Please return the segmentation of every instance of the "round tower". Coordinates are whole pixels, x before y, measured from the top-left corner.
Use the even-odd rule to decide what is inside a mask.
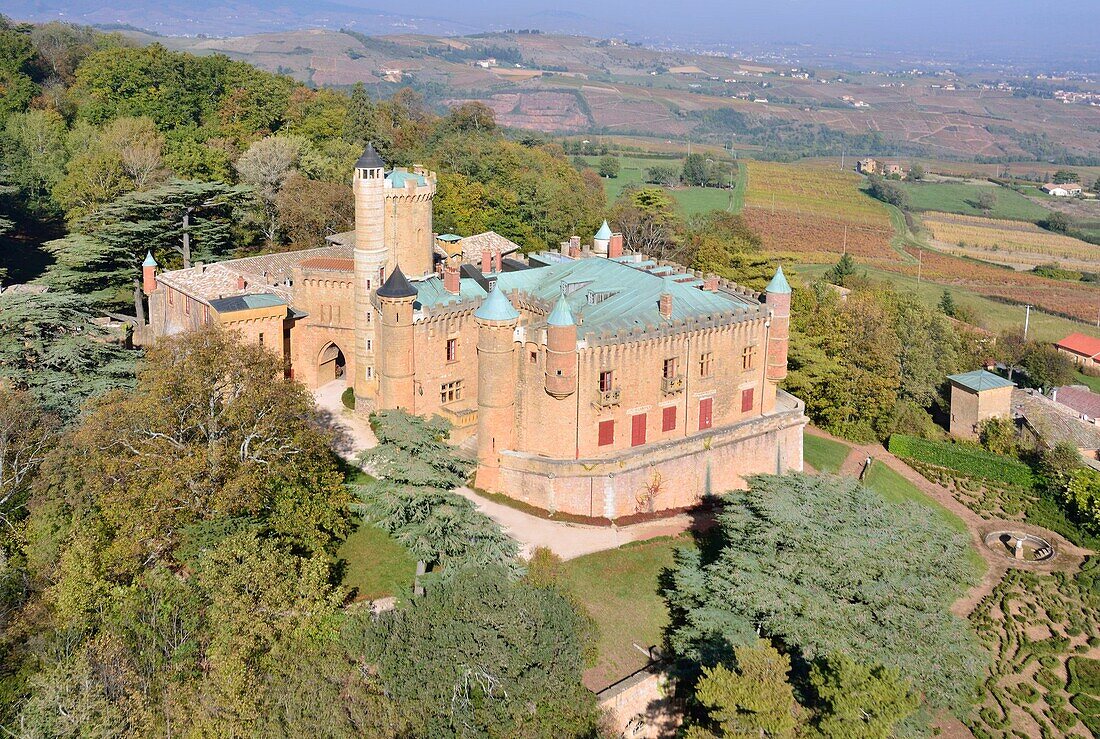
[[[577,333],[575,323],[564,294],[558,300],[547,320],[547,332],[545,374],[545,389],[548,394],[557,399],[568,397],[576,391],[577,382],[576,369],[577,362],[576,339]]]
[[[384,162],[372,145],[368,145],[355,165],[353,180],[354,208],[354,275],[355,374],[353,381],[356,407],[369,410],[376,393],[376,365],[373,347],[374,328],[373,321],[373,307],[370,299],[371,291],[380,287],[386,269],[387,255],[384,237],[384,213],[385,195]]]
[[[413,313],[417,291],[397,266],[377,292],[378,306],[378,349],[377,353],[379,386],[378,407],[386,409],[401,408],[411,413],[415,411],[414,400],[414,346]]]
[[[387,272],[400,264],[407,275],[415,279],[434,273],[434,246],[432,209],[436,186],[436,174],[416,164],[412,170],[402,167],[393,169],[385,178],[385,243],[388,254]]]
[[[593,243],[593,250],[595,254],[603,256],[608,256],[609,249],[609,245],[612,235],[608,222],[604,220],[600,228],[594,236]]]
[[[789,340],[789,326],[791,299],[791,289],[780,266],[766,288],[766,296],[765,301],[770,313],[770,323],[767,336],[765,385],[762,401],[762,412],[769,412],[774,409],[777,386],[787,375],[787,360]]]
[[[498,485],[500,451],[513,447],[515,418],[514,414],[515,386],[514,332],[518,322],[519,314],[499,288],[495,286],[474,314],[478,329],[478,429],[477,446],[478,468],[476,475],[477,485],[486,490],[496,490]]]

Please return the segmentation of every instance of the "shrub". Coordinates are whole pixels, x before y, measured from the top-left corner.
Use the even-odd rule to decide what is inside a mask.
[[[342,404],[347,408],[353,410],[355,409],[355,400],[354,389],[348,386],[342,394],[341,397]]]
[[[1083,716],[1100,717],[1100,699],[1083,693],[1072,695],[1070,702]]]
[[[890,452],[905,459],[913,459],[949,469],[966,476],[1030,488],[1033,483],[1033,476],[1030,468],[1017,460],[977,449],[968,448],[961,445],[918,438],[901,434],[895,434],[890,437],[888,448]]]
[[[1071,693],[1085,693],[1100,696],[1100,660],[1078,656],[1074,656],[1067,661],[1067,669],[1069,676],[1067,691]]]

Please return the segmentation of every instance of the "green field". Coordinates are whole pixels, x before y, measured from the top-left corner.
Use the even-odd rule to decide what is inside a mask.
[[[344,561],[343,586],[353,591],[356,600],[366,599],[371,600],[388,596],[405,596],[411,591],[416,569],[416,562],[404,547],[383,530],[360,521],[338,550],[338,559]]]
[[[672,554],[675,548],[694,545],[689,535],[673,538],[662,538],[629,544],[617,549],[595,553],[567,561],[563,565],[562,574],[564,585],[585,608],[599,627],[597,664],[585,674],[585,684],[595,690],[602,689],[646,665],[646,656],[632,645],[636,643],[644,647],[661,646],[663,629],[669,621],[667,607],[659,592],[658,575],[673,564]]]
[[[920,300],[929,306],[938,304],[945,289],[951,294],[957,304],[973,310],[983,327],[995,333],[1010,329],[1022,331],[1025,313],[1024,307],[990,300],[963,288],[923,281],[918,285],[916,278],[870,267],[859,265],[858,272],[876,280],[881,280],[891,283],[898,291],[915,292]],[[1073,332],[1079,332],[1100,337],[1100,331],[1095,327],[1031,309],[1028,338],[1052,342],[1060,339]],[[821,277],[832,265],[804,264],[795,266],[793,271],[807,281]]]
[[[1075,384],[1081,384],[1090,388],[1093,392],[1100,393],[1100,377],[1095,377],[1084,374],[1080,372],[1075,372]]]
[[[1013,190],[991,184],[986,185],[962,183],[917,183],[903,182],[899,183],[909,194],[911,209],[917,211],[937,211],[995,218],[1036,222],[1046,218],[1050,211]],[[981,192],[993,192],[996,197],[995,205],[988,213],[975,206]]]
[[[668,191],[679,204],[686,215],[708,212],[714,210],[728,210],[732,212],[740,212],[743,204],[745,181],[742,167],[736,176],[733,190],[718,188],[686,187]],[[671,166],[678,169],[682,166],[683,158],[664,158],[630,157],[624,156],[620,158],[620,172],[616,178],[605,178],[605,190],[609,203],[614,202],[626,187],[645,184],[647,169],[658,165]],[[584,158],[594,167],[598,166],[600,157],[590,156]]]
[[[850,447],[840,442],[810,434],[804,434],[804,461],[818,471],[836,474],[851,451]]]

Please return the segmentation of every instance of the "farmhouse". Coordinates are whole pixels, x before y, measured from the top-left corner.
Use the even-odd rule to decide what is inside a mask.
[[[861,173],[870,175],[873,174],[877,174],[879,165],[878,161],[872,158],[864,158],[857,161],[857,171]]]
[[[1056,197],[1077,197],[1081,195],[1083,190],[1081,185],[1076,183],[1064,183],[1062,184],[1048,183],[1042,186],[1041,190],[1048,195]]]
[[[311,387],[339,381],[354,389],[357,412],[398,408],[426,416],[439,415],[452,423],[455,441],[477,449],[476,485],[544,509],[606,520],[691,506],[707,493],[743,486],[748,474],[802,469],[803,404],[777,387],[786,374],[791,289],[780,269],[762,297],[737,285],[640,254],[624,254],[622,235],[604,224],[589,244],[574,236],[557,250],[519,258],[515,244],[491,231],[464,239],[438,238],[431,229],[436,175],[422,167],[386,169],[381,157],[369,146],[354,168],[355,230],[331,237],[327,247],[236,260],[159,274],[152,258],[142,267],[153,339],[214,322],[284,356],[287,373]]]
[[[1100,339],[1080,333],[1072,333],[1054,344],[1055,348],[1072,359],[1083,371],[1100,370]]]

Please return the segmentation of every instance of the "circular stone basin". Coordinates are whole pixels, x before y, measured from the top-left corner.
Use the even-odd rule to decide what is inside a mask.
[[[1044,539],[1034,535],[1016,531],[995,531],[986,535],[984,541],[986,546],[992,550],[1010,559],[1025,562],[1041,562],[1049,559],[1055,555],[1054,548]]]

